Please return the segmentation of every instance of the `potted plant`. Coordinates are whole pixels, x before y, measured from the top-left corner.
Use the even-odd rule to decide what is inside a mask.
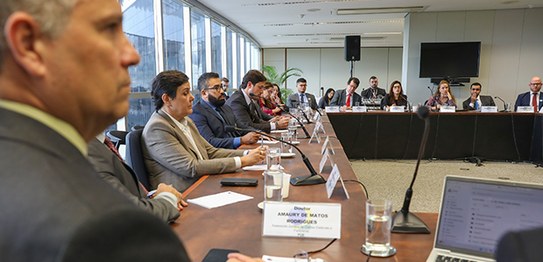
[[[279,85],[281,90],[281,97],[283,101],[287,101],[288,96],[294,92],[293,90],[283,87],[287,79],[292,76],[300,76],[304,72],[298,68],[289,68],[284,72],[280,74],[278,73],[276,68],[273,66],[264,65],[262,69],[263,73],[266,77],[269,82],[274,83]]]

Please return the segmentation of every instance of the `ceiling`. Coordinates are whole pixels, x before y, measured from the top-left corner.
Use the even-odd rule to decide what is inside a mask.
[[[412,7],[413,12],[458,11],[507,9],[543,7],[543,0],[254,0],[250,1],[236,0],[199,0],[197,1],[218,13],[248,33],[264,48],[309,47],[344,47],[344,35],[361,35],[363,47],[402,46],[404,20],[407,10],[393,10],[389,8],[397,8]],[[371,14],[337,14],[352,11],[348,9],[375,9],[373,10],[362,10]]]

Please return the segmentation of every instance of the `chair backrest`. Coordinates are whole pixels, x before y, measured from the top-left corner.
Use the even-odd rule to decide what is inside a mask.
[[[106,133],[106,135],[114,144],[117,150],[119,150],[120,145],[125,145],[126,143],[126,135],[129,133],[125,131],[115,130],[111,130]]]
[[[126,138],[126,151],[127,149],[126,160],[127,162],[134,171],[138,179],[143,186],[148,190],[152,190],[149,180],[148,172],[144,162],[142,146],[141,140],[143,129],[137,129],[139,130],[130,131]]]

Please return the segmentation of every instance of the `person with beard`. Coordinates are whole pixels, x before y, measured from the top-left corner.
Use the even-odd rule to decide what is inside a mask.
[[[204,175],[209,175],[233,172],[242,167],[257,164],[265,158],[266,147],[258,147],[252,150],[237,150],[217,148],[208,143],[199,133],[192,120],[188,117],[192,112],[193,97],[188,76],[182,72],[174,70],[169,70],[160,73],[153,79],[151,93],[155,106],[155,111],[143,129],[142,138],[142,148],[146,166],[149,172],[150,182],[153,188],[162,183],[168,184],[182,192]]]
[[[242,128],[248,128],[241,123],[236,122],[236,118],[231,108],[225,104],[226,100],[225,93],[218,74],[213,72],[208,72],[200,76],[198,80],[198,88],[200,92],[201,99],[193,105],[193,113],[189,116],[193,121],[202,136],[213,146],[219,148],[235,149],[244,144],[255,144],[261,136],[254,132],[238,132],[240,131],[228,132],[225,130],[225,126],[236,126]]]

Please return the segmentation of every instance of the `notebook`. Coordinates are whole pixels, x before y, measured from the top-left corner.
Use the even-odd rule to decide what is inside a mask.
[[[543,185],[516,182],[505,180],[494,180],[451,176],[447,176],[445,179],[433,250],[426,261],[495,261],[494,255],[498,240],[506,231],[535,228],[543,226]],[[440,260],[445,257],[460,258],[457,260]]]

